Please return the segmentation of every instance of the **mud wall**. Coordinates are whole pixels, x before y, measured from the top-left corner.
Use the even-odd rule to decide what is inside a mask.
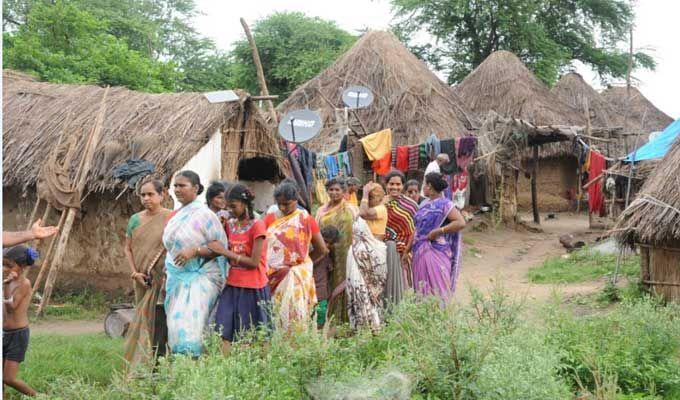
[[[64,263],[57,277],[56,288],[64,288],[75,289],[85,287],[95,288],[109,292],[130,291],[129,269],[123,251],[125,229],[130,216],[142,209],[137,197],[128,192],[115,201],[116,193],[92,194],[86,198],[82,208],[77,217],[70,236]],[[3,230],[24,230],[35,202],[34,189],[28,189],[28,195],[23,195],[19,190],[12,188],[3,188]],[[46,223],[57,225],[60,213],[52,209],[52,214]],[[38,247],[42,255],[46,253],[49,240],[45,240]],[[29,277],[34,279],[39,267],[35,267]],[[44,210],[44,205],[37,215],[41,216]]]
[[[574,198],[577,186],[577,159],[574,157],[557,157],[553,158],[546,158],[539,160],[538,167],[538,179],[537,181],[539,212],[553,212],[568,211],[574,209],[575,202]],[[531,179],[526,177],[524,173],[520,173],[518,192],[518,206],[521,211],[527,211],[531,210]],[[532,162],[528,161],[522,165],[527,171],[531,171],[533,167]]]

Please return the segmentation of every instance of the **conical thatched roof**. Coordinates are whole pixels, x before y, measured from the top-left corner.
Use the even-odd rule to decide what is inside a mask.
[[[622,214],[614,230],[618,230],[616,234],[619,240],[632,245],[637,242],[665,246],[680,246],[680,140],[676,139],[670,150],[658,165],[647,180],[638,196]]]
[[[480,116],[484,116],[490,111],[494,111],[502,116],[519,118],[536,125],[549,125],[553,124],[572,125],[585,125],[583,114],[562,101],[537,79],[515,54],[507,51],[496,51],[490,55],[459,84],[455,88],[456,93],[460,96],[471,111]]]
[[[623,130],[630,132],[650,133],[656,131],[661,131],[674,121],[672,118],[660,110],[643,95],[637,88],[631,87],[631,96],[628,111],[627,123]],[[602,97],[613,106],[623,120],[626,113],[627,97],[627,88],[624,86],[611,86],[602,92]]]
[[[245,92],[238,92],[241,101],[211,104],[201,93],[148,94],[119,87],[111,87],[108,94],[101,138],[87,181],[88,190],[100,191],[113,189],[117,182],[110,176],[113,168],[133,156],[132,147],[138,149],[135,155],[154,163],[158,175],[167,178],[188,162],[218,129],[222,128],[224,142],[245,131],[241,149],[235,148],[236,154],[246,158],[258,156],[271,157],[281,172],[282,162],[278,143],[256,106]],[[93,127],[105,88],[92,85],[68,85],[37,82],[23,74],[5,70],[3,74],[3,186],[17,185],[24,188],[36,183],[43,163],[47,160],[64,132],[75,139],[77,135],[88,135]],[[71,170],[76,169],[82,153],[84,140],[79,140]]]
[[[576,72],[571,72],[562,76],[556,84],[551,90],[557,97],[577,110],[583,110],[586,100],[590,111],[591,125],[597,127],[614,128],[612,127],[622,126],[623,121],[611,105]]]
[[[394,140],[399,144],[418,144],[433,132],[442,137],[454,137],[467,134],[472,126],[462,102],[445,83],[438,78],[390,32],[370,31],[363,35],[352,48],[343,55],[331,66],[293,92],[277,109],[281,113],[300,108],[308,108],[319,112],[324,125],[320,135],[305,145],[316,151],[331,152],[337,150],[342,138],[337,133],[335,110],[343,108],[342,91],[353,84],[368,87],[374,94],[374,102],[367,108],[359,110],[358,114],[368,133],[391,127]],[[362,132],[361,127],[353,122],[352,127],[355,131]],[[356,121],[350,117],[350,122]]]

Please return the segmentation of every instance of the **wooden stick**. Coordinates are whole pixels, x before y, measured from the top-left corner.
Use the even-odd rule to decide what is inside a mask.
[[[533,219],[535,224],[540,224],[540,216],[538,207],[537,188],[538,159],[538,146],[534,144],[533,149],[533,165],[531,177],[531,191],[532,203]]]
[[[50,214],[52,208],[48,202],[45,209],[45,210],[41,219],[43,221],[43,225],[47,223],[47,219],[49,218]],[[38,239],[34,239],[32,242],[32,247],[36,247],[39,241]]]
[[[250,96],[250,99],[254,101],[269,100],[275,100],[279,98],[279,96],[277,95],[268,95],[266,96],[262,95],[260,96]]]
[[[52,260],[51,257],[55,244],[59,235],[55,235],[51,240],[46,253],[43,259],[38,275],[35,280],[33,284],[33,292],[35,293],[39,288],[41,282],[46,271],[49,271],[49,266]],[[60,230],[63,226],[66,216],[66,210],[62,211],[62,212],[58,226]]]
[[[36,201],[33,209],[28,220],[25,231],[26,230],[30,230],[33,222],[34,221],[38,211],[41,200],[39,197],[36,197]]]
[[[41,302],[36,313],[38,317],[41,316],[50,299],[59,268],[60,268],[65,255],[66,249],[75,218],[78,211],[76,208],[69,208],[64,223],[57,245],[54,260],[46,278],[45,288]],[[106,101],[110,87],[107,87],[104,92],[95,124],[88,138],[82,159],[80,164],[81,168],[77,171],[75,189],[82,194],[87,178],[88,173],[98,144],[100,139],[106,107]]]
[[[602,173],[596,177],[583,186],[583,190],[587,190],[590,186],[603,178],[603,173]]]
[[[260,96],[269,96],[269,95],[258,50],[256,44],[249,28],[244,18],[240,18],[240,22],[243,28],[251,48],[254,64],[255,64],[258,82],[261,90]],[[265,100],[274,125],[278,123],[277,115],[272,100]]]

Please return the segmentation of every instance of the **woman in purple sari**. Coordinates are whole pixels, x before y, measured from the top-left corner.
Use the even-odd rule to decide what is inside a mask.
[[[448,186],[440,173],[430,173],[425,178],[424,192],[427,198],[421,205],[415,216],[416,231],[414,237],[408,246],[408,250],[413,250],[413,281],[415,290],[421,295],[437,295],[446,303],[454,292],[459,271],[461,254],[461,239],[459,231],[463,229],[465,225],[464,218],[451,201],[444,197],[442,193]]]

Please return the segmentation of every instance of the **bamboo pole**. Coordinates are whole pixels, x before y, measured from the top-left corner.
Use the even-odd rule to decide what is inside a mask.
[[[49,271],[52,259],[51,256],[54,249],[54,246],[57,241],[58,235],[52,237],[46,253],[44,257],[38,274],[34,282],[33,287],[34,294],[39,288],[41,282],[46,271]],[[66,214],[66,210],[62,211],[62,212],[58,226],[59,230],[61,230],[63,226],[65,220]]]
[[[240,22],[243,28],[251,48],[254,64],[255,64],[258,82],[261,90],[260,96],[270,96],[266,83],[261,62],[256,44],[249,28],[244,18],[240,18]],[[267,99],[266,103],[274,125],[278,123],[278,120],[272,100]]]
[[[36,197],[36,201],[27,223],[26,228],[27,231],[31,229],[33,221],[34,221],[38,211],[41,200],[37,195]]]
[[[40,316],[49,302],[53,289],[57,274],[65,255],[66,249],[77,211],[79,211],[75,208],[68,208],[63,227],[60,231],[60,233],[53,262],[47,276],[44,293],[36,314]],[[101,134],[106,106],[106,101],[110,87],[107,87],[104,92],[95,124],[88,138],[84,151],[79,170],[77,172],[75,182],[75,187],[78,193],[82,195],[85,185],[87,177]]]
[[[531,179],[531,191],[532,203],[533,219],[535,223],[540,225],[540,216],[538,207],[537,188],[538,161],[538,146],[534,144],[533,149],[533,165]]]

